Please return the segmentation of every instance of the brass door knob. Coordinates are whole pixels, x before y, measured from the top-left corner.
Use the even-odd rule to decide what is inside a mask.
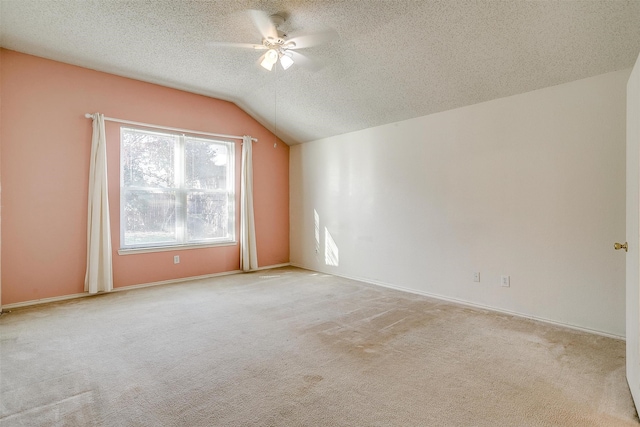
[[[617,250],[624,249],[626,253],[627,251],[628,253],[628,245],[626,241],[624,244],[619,243],[615,243],[614,245],[614,249]]]

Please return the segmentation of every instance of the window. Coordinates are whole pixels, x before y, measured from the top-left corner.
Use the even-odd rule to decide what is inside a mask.
[[[128,249],[188,245],[200,245],[235,242],[235,222],[234,143],[180,134],[121,127],[121,249]]]

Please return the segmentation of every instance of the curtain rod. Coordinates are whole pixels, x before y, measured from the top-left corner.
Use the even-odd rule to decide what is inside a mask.
[[[178,128],[162,126],[144,123],[113,118],[104,116],[104,120],[126,124],[148,127],[179,132],[183,132],[193,134],[203,135],[226,138],[231,139],[238,139],[242,140],[244,138],[242,136],[230,135],[204,132]],[[85,117],[88,118],[92,118],[92,114],[86,112]],[[256,138],[251,138],[255,143],[259,140]]]

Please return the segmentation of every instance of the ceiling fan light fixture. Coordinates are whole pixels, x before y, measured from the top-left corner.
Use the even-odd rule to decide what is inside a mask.
[[[276,50],[275,49],[271,49],[266,52],[262,61],[260,65],[264,68],[270,71],[272,70],[274,64],[277,62],[278,58],[278,54]]]
[[[283,70],[287,70],[294,62],[290,55],[284,54],[280,57],[280,62],[282,66]]]
[[[269,71],[271,71],[273,67],[274,64],[270,62],[265,58],[260,64],[262,67]]]

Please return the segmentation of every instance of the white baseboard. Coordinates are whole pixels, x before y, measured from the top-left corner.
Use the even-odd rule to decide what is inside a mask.
[[[461,299],[428,292],[394,285],[387,283],[370,279],[313,270],[295,263],[289,265],[299,268],[319,272],[362,282],[374,285],[437,299],[476,308],[519,317],[538,321],[575,330],[625,341],[626,337],[606,332],[583,327],[532,315],[513,311],[499,308]]]
[[[112,290],[112,292],[117,292],[143,288],[184,282],[211,278],[242,273],[244,272],[240,270],[233,270],[231,271],[223,272],[204,275],[173,279],[162,281],[117,287]],[[102,295],[105,293],[91,294],[87,292],[40,299],[2,305],[0,308],[0,313],[5,310],[30,306],[44,304],[97,295]],[[290,262],[281,264],[260,267],[254,271],[264,270],[290,266]]]
[[[286,267],[292,265],[289,263],[281,263],[283,264],[279,264],[262,267],[258,267],[256,270],[252,270],[255,271],[265,270],[272,269]]]
[[[91,294],[85,293],[75,293],[77,294],[72,294],[61,296],[45,298],[40,299],[8,304],[3,304],[1,308],[2,311],[29,306],[49,303],[62,301],[72,299],[80,298],[92,295]]]
[[[162,281],[145,283],[141,284],[131,285],[114,288],[111,292],[117,292],[143,288],[162,285],[173,284],[191,281],[211,278],[224,276],[242,273],[242,270],[233,270],[231,271],[223,272],[197,276],[193,276],[182,278],[173,279]]]

